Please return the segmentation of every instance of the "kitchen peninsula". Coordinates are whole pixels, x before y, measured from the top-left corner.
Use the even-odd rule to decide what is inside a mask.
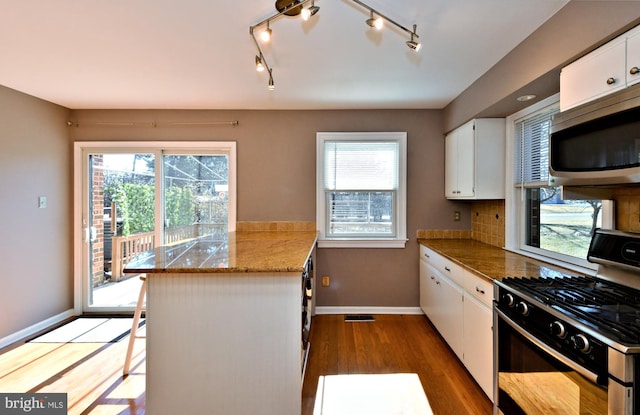
[[[303,367],[301,309],[301,296],[305,296],[301,278],[314,255],[317,236],[315,231],[259,231],[255,232],[235,232],[203,237],[175,245],[158,247],[135,258],[126,268],[126,273],[143,273],[147,275],[146,354],[147,363],[146,400],[147,413],[151,415],[171,415],[179,413],[208,414],[266,414],[299,415],[301,410],[301,391]]]

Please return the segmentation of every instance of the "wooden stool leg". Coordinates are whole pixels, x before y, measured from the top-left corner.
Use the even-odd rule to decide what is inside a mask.
[[[129,373],[130,367],[134,344],[137,337],[137,332],[140,318],[142,313],[143,305],[146,293],[146,276],[141,276],[142,283],[136,307],[133,318],[132,326],[131,330],[126,354],[125,361],[123,368],[123,376],[127,376]]]

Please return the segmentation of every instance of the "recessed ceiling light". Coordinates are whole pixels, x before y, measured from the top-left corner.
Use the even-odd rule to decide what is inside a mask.
[[[533,94],[529,94],[527,95],[519,96],[517,99],[517,101],[523,102],[531,100],[537,97]]]

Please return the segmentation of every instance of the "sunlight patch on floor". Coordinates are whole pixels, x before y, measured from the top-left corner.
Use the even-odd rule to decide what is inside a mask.
[[[432,415],[432,411],[417,373],[409,374],[360,374],[319,376],[314,415],[355,415],[359,414],[376,415]]]

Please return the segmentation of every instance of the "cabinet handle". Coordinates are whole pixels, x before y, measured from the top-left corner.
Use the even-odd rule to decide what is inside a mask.
[[[484,295],[485,293],[485,291],[481,289],[477,286],[476,287],[476,292],[480,293]]]
[[[612,85],[616,83],[616,79],[612,77],[611,77],[607,79],[606,82],[608,85]]]
[[[449,269],[446,265],[444,268],[444,269],[449,272],[451,271],[450,268]]]
[[[439,285],[440,283],[441,282],[436,280],[436,284]]]
[[[435,280],[435,277],[433,275],[429,278],[432,280]]]
[[[424,253],[424,255],[426,258],[430,258],[430,256],[426,253]]]
[[[634,67],[632,67],[629,72],[631,75],[635,75],[639,73],[640,71],[640,69],[636,66]]]

